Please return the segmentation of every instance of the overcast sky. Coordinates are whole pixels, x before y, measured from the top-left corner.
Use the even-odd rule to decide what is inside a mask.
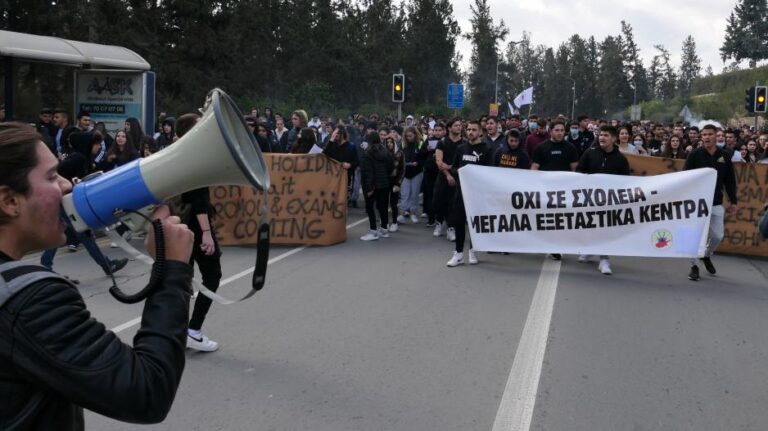
[[[710,64],[716,74],[725,67],[718,54],[725,35],[726,19],[736,4],[736,0],[636,0],[624,2],[612,0],[489,0],[490,9],[497,23],[502,19],[509,30],[509,35],[502,46],[505,51],[508,42],[520,40],[523,31],[530,32],[533,45],[543,44],[555,48],[575,33],[585,38],[594,35],[598,43],[608,35],[618,35],[621,31],[620,21],[625,20],[632,25],[644,64],[648,67],[655,52],[654,45],[663,44],[671,53],[673,66],[679,66],[680,53],[683,41],[690,33],[697,44],[697,51],[702,60],[702,73]],[[453,0],[454,14],[464,33],[471,31],[471,14],[470,6],[475,0]],[[469,41],[459,40],[458,49],[463,56],[462,68],[466,70],[471,56],[472,47]]]

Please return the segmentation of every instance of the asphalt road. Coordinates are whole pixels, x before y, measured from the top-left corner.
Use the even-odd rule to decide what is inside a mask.
[[[189,352],[185,373],[172,411],[162,424],[144,427],[121,423],[87,412],[86,429],[97,430],[404,430],[650,430],[764,430],[768,425],[768,373],[768,325],[765,319],[767,261],[733,256],[715,256],[718,277],[704,275],[699,283],[687,281],[687,260],[614,258],[612,276],[602,276],[593,264],[579,264],[572,255],[556,266],[541,255],[480,255],[480,265],[446,268],[453,244],[433,237],[424,224],[403,226],[392,238],[365,244],[357,239],[368,228],[365,222],[349,229],[349,241],[333,247],[304,249],[270,265],[266,289],[247,301],[231,306],[214,305],[202,329],[222,346],[216,353]],[[54,263],[57,271],[82,280],[81,290],[93,315],[129,343],[138,326],[123,325],[139,316],[142,307],[118,304],[107,292],[109,282],[83,251],[71,254],[62,250]],[[226,248],[222,262],[225,279],[253,265],[252,248]],[[133,261],[118,276],[126,291],[147,283],[148,266]],[[229,283],[221,292],[233,297],[249,288],[249,275]],[[290,251],[296,247],[272,247],[271,258]],[[362,210],[351,210],[349,224],[364,218]],[[551,302],[533,300],[549,291]],[[510,414],[516,425],[497,419]],[[107,254],[119,256],[122,252],[106,247]],[[542,355],[533,351],[538,339]]]

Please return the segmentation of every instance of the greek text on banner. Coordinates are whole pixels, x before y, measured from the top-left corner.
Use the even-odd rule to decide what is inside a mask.
[[[649,177],[640,177],[609,175],[589,175],[570,172],[547,172],[497,168],[469,165],[459,170],[460,179],[473,248],[482,251],[662,257],[697,257],[704,254],[717,172],[710,168]]]

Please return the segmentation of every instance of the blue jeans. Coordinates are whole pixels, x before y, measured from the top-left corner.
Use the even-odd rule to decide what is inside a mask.
[[[83,244],[85,248],[91,257],[106,273],[111,262],[101,251],[96,243],[93,235],[91,231],[80,232],[76,232],[65,213],[62,210],[62,218],[67,227],[65,232],[67,236],[67,243],[73,243],[73,240],[76,240]],[[49,269],[53,268],[53,259],[57,252],[57,248],[53,248],[45,251],[41,257],[41,265]]]

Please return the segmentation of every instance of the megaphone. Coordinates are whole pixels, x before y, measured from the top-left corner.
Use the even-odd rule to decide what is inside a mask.
[[[214,89],[208,94],[201,118],[191,130],[171,146],[149,157],[137,160],[104,174],[87,179],[75,185],[71,193],[63,197],[62,206],[76,231],[105,228],[116,223],[125,215],[189,191],[203,187],[221,185],[250,185],[266,194],[271,183],[265,161],[253,134],[248,128],[240,111],[230,97],[220,89]],[[269,243],[269,226],[266,211],[262,211],[257,247],[257,260],[253,283],[254,291],[258,290],[264,285]],[[261,203],[266,208],[266,195]]]

